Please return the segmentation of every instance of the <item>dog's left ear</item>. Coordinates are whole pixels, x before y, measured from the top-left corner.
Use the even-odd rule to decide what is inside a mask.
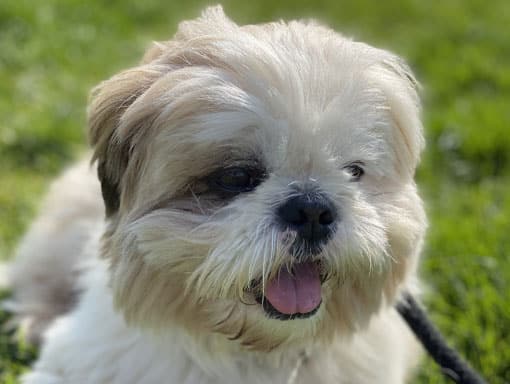
[[[122,72],[103,82],[92,90],[88,111],[88,126],[89,140],[94,149],[93,160],[98,162],[98,174],[101,184],[103,197],[107,216],[111,216],[118,211],[122,196],[121,185],[122,177],[125,172],[136,141],[135,137],[144,134],[133,129],[129,133],[119,134],[119,126],[126,110],[142,95],[147,91],[154,82],[164,74],[164,67],[147,64]]]
[[[393,138],[396,144],[395,148],[401,149],[396,154],[400,172],[404,175],[410,177],[414,177],[414,173],[425,145],[425,141],[423,135],[423,128],[421,120],[421,106],[418,91],[420,87],[411,70],[404,60],[397,56],[389,54],[379,63],[370,70],[372,78],[385,95],[394,125]]]

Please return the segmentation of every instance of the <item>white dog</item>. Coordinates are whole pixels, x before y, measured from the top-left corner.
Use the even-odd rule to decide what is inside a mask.
[[[392,54],[348,39],[314,22],[279,22],[260,25],[237,26],[217,7],[207,9],[199,19],[181,23],[173,40],[153,45],[140,65],[106,80],[93,91],[89,112],[89,127],[100,183],[84,163],[67,172],[53,187],[45,211],[25,239],[12,270],[13,309],[21,317],[32,340],[37,340],[45,328],[41,354],[32,371],[21,380],[26,384],[296,383],[395,384],[406,382],[417,360],[418,346],[392,307],[402,291],[417,286],[416,268],[427,220],[413,178],[424,142],[415,80],[402,60]]]

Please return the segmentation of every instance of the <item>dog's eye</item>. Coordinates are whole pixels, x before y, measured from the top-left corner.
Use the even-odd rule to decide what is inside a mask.
[[[348,172],[351,176],[351,181],[359,181],[364,174],[364,170],[362,167],[363,163],[359,162],[355,162],[357,163],[352,163],[344,167],[343,169]]]
[[[231,167],[219,171],[214,175],[213,180],[214,185],[221,190],[226,192],[235,193],[247,192],[253,190],[258,185],[259,185],[262,179],[262,173],[253,169],[238,167]]]

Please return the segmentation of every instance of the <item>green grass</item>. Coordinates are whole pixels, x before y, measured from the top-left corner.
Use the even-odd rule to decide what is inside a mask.
[[[424,115],[427,131],[428,148],[418,173],[418,181],[428,208],[430,227],[422,265],[422,274],[428,285],[427,303],[433,318],[450,341],[494,384],[510,383],[510,235],[510,27],[510,1],[448,0],[441,2],[409,1],[324,0],[313,3],[302,0],[244,2],[224,1],[226,12],[239,22],[251,23],[275,19],[313,16],[358,39],[390,49],[406,57],[424,86]],[[169,38],[175,30],[177,21],[195,16],[206,2],[189,0],[185,5],[159,0],[112,0],[108,2],[68,0],[1,0],[0,5],[0,189],[0,258],[7,259],[33,215],[49,180],[84,149],[84,114],[88,90],[96,83],[123,68],[135,64],[149,41]],[[11,334],[0,334],[0,383],[15,383],[15,377],[33,357],[33,351],[16,343]],[[426,360],[415,383],[446,383],[435,365]],[[7,315],[0,312],[0,324],[7,322]]]

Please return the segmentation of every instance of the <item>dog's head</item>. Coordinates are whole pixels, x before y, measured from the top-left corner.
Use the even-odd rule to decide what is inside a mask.
[[[252,349],[267,350],[279,345],[330,337],[333,332],[350,333],[363,326],[383,305],[390,305],[413,274],[426,222],[413,179],[423,142],[415,80],[401,60],[388,52],[346,39],[333,31],[313,23],[283,22],[241,27],[226,18],[220,7],[207,9],[199,19],[182,23],[173,40],[152,46],[140,66],[118,74],[94,89],[89,112],[90,137],[94,147],[110,226],[105,236],[104,253],[111,263],[111,283],[117,305],[130,323],[155,329],[177,325],[193,330],[221,333]]]

